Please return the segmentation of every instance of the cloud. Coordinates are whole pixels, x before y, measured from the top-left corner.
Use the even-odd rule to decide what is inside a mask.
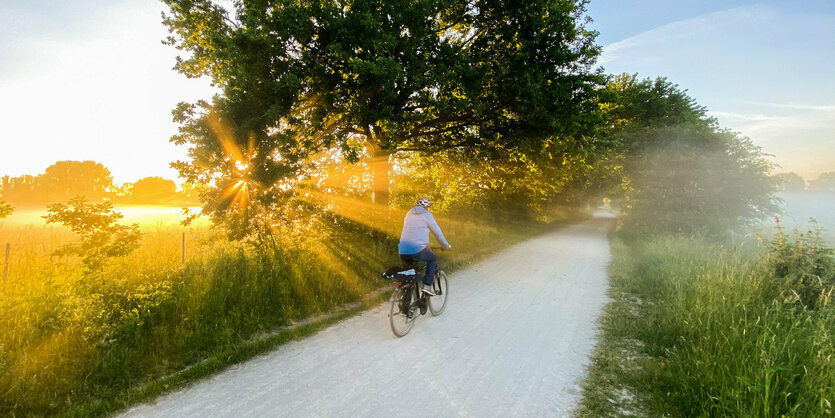
[[[807,110],[816,111],[835,111],[835,105],[820,105],[806,104],[784,103],[772,103],[753,101],[744,101],[744,103],[761,106],[768,107],[783,109]]]
[[[743,7],[733,8],[667,24],[617,42],[604,46],[599,62],[603,65],[623,59],[632,59],[637,52],[644,55],[663,52],[671,44],[692,44],[692,39],[704,39],[705,34],[714,33],[723,28],[733,27],[743,22],[764,21],[774,17],[776,12],[764,6],[758,5]]]
[[[806,134],[815,134],[814,137],[835,138],[831,128],[835,123],[835,105],[816,105],[785,103],[775,103],[747,102],[759,108],[757,112],[711,111],[710,114],[734,129],[740,129],[749,136],[755,135],[765,141],[772,139],[791,136],[795,137]],[[833,147],[835,147],[835,143],[830,143]],[[766,112],[762,110],[771,110]]]
[[[746,113],[719,111],[710,112],[721,124],[752,138],[765,152],[774,156],[773,160],[779,164],[784,171],[795,171],[805,178],[815,178],[822,172],[835,171],[835,161],[832,157],[835,153],[835,133],[832,128],[835,124],[835,106],[782,103],[751,103],[760,108],[758,112]]]
[[[711,111],[710,114],[715,117],[724,119],[742,121],[764,121],[772,119],[772,116],[768,116],[763,114],[747,114],[732,112]]]

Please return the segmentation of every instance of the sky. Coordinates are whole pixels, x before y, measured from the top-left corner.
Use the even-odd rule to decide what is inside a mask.
[[[637,74],[642,78],[663,76],[685,89],[725,127],[750,138],[780,165],[776,172],[796,172],[808,180],[816,178],[821,172],[835,171],[835,64],[835,1],[727,1],[592,0],[587,11],[594,20],[591,27],[599,32],[598,42],[604,49],[599,62],[609,74],[625,73]]]
[[[169,167],[169,162],[186,158],[185,150],[167,141],[177,130],[170,113],[178,102],[211,97],[215,91],[207,80],[188,79],[172,70],[177,50],[160,42],[168,35],[160,16],[165,6],[160,1],[146,0],[73,1],[51,0],[26,1],[4,0],[0,5],[0,141],[0,175],[38,174],[57,160],[94,160],[103,164],[112,172],[115,183],[133,182],[145,176],[160,176],[176,180],[177,172]]]
[[[176,130],[170,114],[177,102],[209,98],[216,91],[206,79],[190,80],[172,70],[177,50],[160,42],[168,33],[161,23],[162,2],[150,0],[73,1],[47,0],[4,0],[0,6],[0,175],[38,174],[57,160],[96,160],[110,169],[117,185],[151,175],[175,179],[177,174],[168,163],[186,158],[185,150],[167,141]],[[607,73],[636,73],[641,77],[665,76],[707,107],[723,126],[748,136],[781,166],[778,172],[794,171],[811,180],[826,171],[835,171],[835,81],[831,79],[835,65],[835,2],[830,0],[778,1],[658,0],[592,0],[587,8],[603,52],[599,62]]]

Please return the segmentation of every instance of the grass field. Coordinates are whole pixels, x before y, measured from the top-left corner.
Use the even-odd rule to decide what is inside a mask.
[[[403,210],[374,213],[374,208],[361,205],[321,216],[301,234],[289,236],[279,248],[260,249],[226,241],[221,233],[204,224],[185,229],[164,216],[138,219],[144,235],[140,248],[128,256],[111,260],[100,273],[85,276],[76,257],[51,258],[50,253],[74,236],[62,228],[4,223],[0,229],[0,241],[13,243],[8,282],[0,300],[0,415],[61,414],[77,415],[104,414],[222,368],[282,342],[316,330],[322,325],[312,324],[290,334],[281,332],[266,340],[253,341],[254,337],[313,315],[330,312],[387,285],[377,274],[388,265],[399,264],[395,247]],[[501,219],[494,220],[438,217],[455,251],[442,254],[444,266],[451,270],[552,227],[554,223]],[[182,233],[186,234],[186,263],[182,264]],[[194,365],[187,374],[171,375]]]
[[[739,416],[762,417],[787,416],[807,417],[831,415],[835,394],[835,308],[830,301],[835,280],[835,265],[831,251],[814,234],[810,236],[781,236],[771,242],[731,248],[693,238],[661,237],[628,245],[621,241],[614,242],[614,260],[610,268],[612,302],[601,319],[602,332],[585,385],[580,415],[592,417],[633,415],[644,416]]]

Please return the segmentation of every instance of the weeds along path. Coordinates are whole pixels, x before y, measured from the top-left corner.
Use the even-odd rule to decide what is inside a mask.
[[[449,304],[441,317],[421,316],[408,336],[398,339],[390,332],[386,304],[342,322],[304,340],[286,344],[271,353],[250,360],[182,390],[123,412],[123,416],[232,416],[472,416],[564,416],[574,408],[581,395],[580,385],[594,342],[597,318],[607,301],[606,267],[611,257],[607,235],[614,222],[613,215],[599,211],[593,219],[523,242],[450,276]]]

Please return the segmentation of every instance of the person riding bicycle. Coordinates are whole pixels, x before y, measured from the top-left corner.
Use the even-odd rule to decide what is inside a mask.
[[[417,200],[414,207],[406,214],[398,248],[401,259],[405,264],[418,260],[427,262],[422,291],[428,295],[435,296],[432,287],[436,266],[436,257],[429,245],[429,232],[432,232],[444,250],[450,249],[451,245],[446,241],[440,228],[432,215],[427,209],[432,205],[428,198],[424,197]]]

